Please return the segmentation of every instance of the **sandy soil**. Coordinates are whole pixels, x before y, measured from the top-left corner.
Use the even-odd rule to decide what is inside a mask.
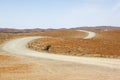
[[[13,57],[12,59],[8,59],[0,60],[0,80],[120,80],[120,71],[119,69],[115,69],[103,67],[81,64],[72,63],[70,62],[58,61],[46,59],[38,58],[23,56],[25,57],[18,55],[14,55],[8,54],[4,52],[3,51],[0,55],[6,56]]]
[[[36,55],[40,53],[35,52],[36,57],[33,57],[33,55],[30,49],[30,53],[29,50],[29,49],[23,51],[19,49],[26,49],[25,45],[30,41],[37,38],[33,37],[32,38],[28,37],[30,38],[26,38],[16,39],[11,41],[7,43],[6,44],[6,50],[11,50],[9,54],[1,50],[0,51],[0,80],[120,80],[120,68],[119,70],[120,63],[119,59],[113,59],[95,58],[81,58],[79,62],[75,63],[73,58],[73,62],[71,62],[71,58],[72,57],[68,58],[69,62],[67,62],[65,61],[66,59],[63,61],[53,60],[47,57],[47,59],[43,59],[44,57],[44,56],[40,57],[39,55]],[[27,56],[30,54],[32,56]],[[46,57],[46,54],[44,54],[45,55]],[[96,64],[98,65],[93,65]],[[21,41],[22,39],[22,43]],[[52,55],[51,57],[53,57]],[[25,56],[22,56],[23,55]],[[76,60],[76,57],[75,58]],[[96,62],[97,61],[99,62]]]

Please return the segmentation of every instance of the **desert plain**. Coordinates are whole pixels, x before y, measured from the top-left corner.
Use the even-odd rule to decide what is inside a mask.
[[[119,34],[120,36],[120,30],[89,30],[96,33],[96,37],[89,39],[82,39],[89,34],[87,34],[87,33],[74,30],[54,30],[52,31],[39,32],[29,33],[0,33],[0,80],[120,80],[120,70],[119,66],[120,62],[120,39]],[[33,36],[44,36],[45,38],[33,40],[28,43],[27,48],[34,51],[46,53],[60,55],[72,56],[94,58],[98,59],[98,60],[102,58],[108,60],[106,59],[114,60],[118,61],[114,64],[118,66],[118,68],[104,66],[94,65],[79,63],[50,59],[42,58],[31,56],[17,54],[13,54],[2,49],[2,48],[6,42],[17,39],[27,37],[31,37]],[[110,64],[106,63],[104,64],[108,65]]]

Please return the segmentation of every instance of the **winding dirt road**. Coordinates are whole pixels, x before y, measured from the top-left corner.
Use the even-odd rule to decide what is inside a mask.
[[[88,35],[82,39],[90,39],[95,37],[96,35],[96,33],[94,32],[83,30],[76,30],[78,31],[87,33]]]
[[[56,60],[63,61],[75,62],[76,63],[85,64],[97,66],[105,67],[114,68],[112,69],[116,68],[114,69],[120,69],[120,59],[116,59],[102,58],[85,57],[67,56],[65,55],[52,54],[48,53],[44,53],[31,50],[27,48],[28,41],[29,42],[39,38],[44,38],[42,37],[24,37],[26,38],[21,38],[13,40],[6,42],[2,48],[3,50],[8,52],[12,54],[24,55],[29,56],[41,58]],[[87,35],[84,39],[90,39],[94,37],[95,35],[95,33],[87,31],[83,31],[83,30],[81,31],[86,32],[88,33],[88,37]]]

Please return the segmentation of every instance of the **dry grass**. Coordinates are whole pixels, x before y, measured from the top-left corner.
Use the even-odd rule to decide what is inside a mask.
[[[39,41],[39,39],[34,42],[29,43],[29,47],[34,49],[37,50],[42,51],[40,50],[45,51],[51,52],[64,54],[65,52],[65,54],[68,53],[73,53],[71,54],[75,53],[79,53],[83,51],[83,49],[79,46],[78,42],[75,41],[77,40],[66,38],[68,39],[60,38],[48,38],[44,39],[40,39]],[[47,50],[46,51],[47,46],[49,46],[51,47]]]
[[[65,38],[70,37],[68,38],[72,37],[70,38],[74,37],[78,37],[81,38],[87,34],[82,32],[77,31],[79,32],[72,30],[55,30],[53,31],[39,32],[34,33],[36,32],[32,33],[0,33],[0,44],[1,44],[6,41],[10,39],[19,38],[20,37],[33,36],[44,36],[57,37],[64,37]],[[78,36],[78,34],[79,34],[79,35]],[[80,34],[81,34],[81,35],[80,36]]]
[[[75,37],[79,38],[77,37],[81,38],[87,35],[86,33],[78,31],[72,30],[53,30],[55,31],[50,31],[42,33],[43,36],[50,36],[55,37],[68,38],[77,38]]]
[[[27,36],[27,34],[22,34],[10,33],[0,33],[0,44],[2,44],[2,43],[11,39],[22,37]]]
[[[81,55],[89,56],[93,55],[91,56],[107,57],[115,57],[120,56],[120,39],[119,34],[120,36],[120,31],[118,30],[114,31],[96,31],[94,32],[98,33],[97,37],[93,39],[88,40],[84,40],[79,38],[62,38],[64,37],[60,38],[52,38],[40,39],[39,41],[39,39],[33,42],[29,43],[29,47],[35,50],[42,51],[40,50],[44,51],[53,52],[53,53],[62,54],[77,55],[80,56],[78,55],[82,56]],[[49,45],[49,49],[46,50],[46,49]]]
[[[75,64],[67,62],[54,61],[50,60],[34,58],[25,56],[26,57],[17,56],[10,54],[1,53],[1,50],[0,53],[0,80],[84,80],[82,79],[89,80],[120,80],[119,74],[120,76],[120,71],[114,69],[112,70],[108,68],[104,68],[95,66],[91,66],[79,64]],[[39,43],[39,41],[43,42],[43,47],[44,45],[45,47],[44,43],[45,44],[51,43],[52,47],[61,45],[61,49],[64,49],[64,45],[76,48],[74,47],[77,45],[79,46],[81,50],[84,50],[84,47],[82,48],[83,47],[78,44],[79,41],[83,42],[83,40],[79,39],[74,39],[73,36],[74,38],[73,34],[71,39],[71,37],[59,37],[59,35],[51,35],[46,32],[42,32],[44,33],[38,33],[30,34],[32,33],[26,34],[12,34],[5,38],[5,36],[3,36],[0,40],[3,39],[1,42],[1,43],[7,40],[20,37],[29,36],[40,35],[53,36],[56,38],[52,39],[54,38],[47,39],[37,40]],[[36,43],[33,44],[36,44],[32,47],[38,46],[39,47],[40,45]],[[84,44],[86,43],[87,46],[88,41],[89,40],[85,40]],[[98,41],[99,39],[101,37],[98,37]],[[77,37],[79,36],[77,33]],[[99,35],[102,37],[104,36]],[[70,44],[71,42],[72,44],[72,45]],[[7,35],[9,34],[4,34]],[[96,43],[97,45],[97,40]],[[100,34],[102,34],[101,32]],[[65,49],[66,51],[66,48]]]

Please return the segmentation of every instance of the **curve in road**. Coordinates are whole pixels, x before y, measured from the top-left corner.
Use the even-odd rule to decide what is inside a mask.
[[[87,33],[88,35],[82,39],[90,39],[95,37],[96,35],[96,33],[94,32],[83,30],[76,30],[78,31]]]
[[[39,52],[28,49],[27,46],[28,42],[29,42],[36,39],[41,38],[45,38],[43,37],[24,37],[26,38],[21,38],[13,40],[6,42],[2,48],[4,50],[12,54],[16,54],[29,56],[43,58],[55,60],[66,61],[78,63],[92,65],[107,67],[111,68],[115,68],[120,69],[120,59],[116,59],[102,58],[85,57],[67,56],[65,55],[52,54]]]

